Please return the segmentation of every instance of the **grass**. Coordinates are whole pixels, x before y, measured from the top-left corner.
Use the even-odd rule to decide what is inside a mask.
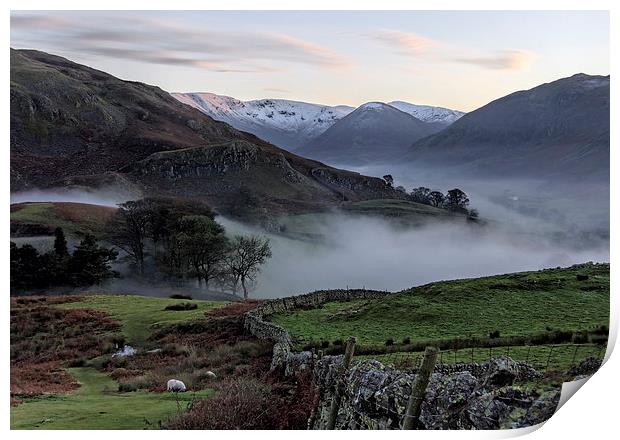
[[[329,221],[337,213],[350,216],[363,216],[391,221],[408,226],[419,226],[430,220],[446,220],[463,219],[463,215],[454,213],[447,210],[405,200],[391,199],[379,199],[366,201],[342,203],[339,211],[317,212],[282,216],[278,220],[282,234],[294,238],[305,240],[319,240],[325,237],[330,232],[328,228]]]
[[[572,344],[558,344],[560,345],[521,346],[486,348],[471,348],[455,350],[443,350],[437,358],[437,363],[442,364],[469,363],[473,362],[480,363],[488,361],[492,357],[505,355],[517,360],[526,361],[540,371],[551,371],[564,372],[588,357],[593,357],[601,360],[605,354],[605,347],[591,344],[576,345]],[[356,356],[355,359],[375,359],[385,364],[391,364],[398,368],[417,368],[420,364],[424,352],[409,353],[399,352],[382,355],[368,355]]]
[[[121,331],[129,344],[138,346],[144,344],[152,331],[167,325],[185,321],[204,318],[204,312],[225,305],[224,301],[182,300],[185,302],[198,305],[197,309],[180,311],[170,310],[164,310],[167,306],[180,303],[179,299],[162,298],[127,295],[94,295],[84,297],[81,301],[61,304],[56,307],[67,309],[91,309],[105,311],[115,320],[121,323]]]
[[[10,219],[12,223],[18,223],[47,226],[50,230],[60,226],[67,235],[78,237],[88,233],[98,236],[102,234],[107,221],[115,211],[116,208],[104,206],[81,203],[63,202],[34,202],[30,203],[23,203],[11,205]]]
[[[165,422],[171,417],[177,415],[179,408],[184,409],[193,398],[202,398],[211,395],[211,390],[182,393],[178,395],[180,405],[177,405],[176,397],[171,393],[159,393],[140,391],[125,393],[118,393],[118,383],[104,374],[89,368],[67,369],[80,383],[81,387],[74,392],[61,396],[43,396],[26,399],[16,407],[11,408],[11,429],[132,429],[159,428],[159,422]]]
[[[331,341],[354,335],[362,345],[383,344],[388,338],[398,342],[408,337],[413,342],[418,341],[464,337],[483,337],[494,331],[499,331],[501,336],[527,336],[552,330],[586,330],[609,323],[609,265],[592,265],[581,268],[554,269],[461,280],[438,282],[410,289],[379,300],[361,300],[327,303],[320,309],[301,310],[273,315],[272,320],[288,330],[299,346],[315,341]],[[577,274],[589,275],[586,281],[577,281]]]
[[[361,214],[379,215],[390,217],[430,216],[454,217],[459,215],[444,209],[442,209],[406,200],[390,199],[379,199],[356,202],[345,204],[341,207],[344,211],[352,213]]]

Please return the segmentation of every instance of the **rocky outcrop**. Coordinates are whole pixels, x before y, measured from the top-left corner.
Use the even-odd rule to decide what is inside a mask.
[[[559,389],[549,389],[541,393],[526,391],[511,385],[515,380],[538,375],[529,365],[501,356],[483,364],[462,364],[450,372],[437,368],[432,375],[421,410],[420,420],[422,429],[496,429],[522,427],[540,423],[546,420],[553,414],[559,400]],[[336,429],[401,429],[413,383],[416,377],[417,371],[400,371],[374,360],[356,362],[344,377],[345,392],[337,419]],[[339,366],[342,360],[342,356],[327,356],[316,363],[315,378],[321,394],[316,416],[312,424],[312,429],[324,429],[338,378]]]

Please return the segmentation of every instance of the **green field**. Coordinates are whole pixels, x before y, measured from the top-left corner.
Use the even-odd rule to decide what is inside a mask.
[[[179,409],[184,410],[192,399],[206,397],[212,394],[210,390],[195,392],[179,393],[178,397],[172,393],[159,393],[140,391],[125,393],[118,393],[118,383],[106,375],[90,368],[67,369],[78,381],[81,385],[75,392],[60,396],[44,396],[24,399],[23,403],[11,408],[11,429],[134,429],[157,428],[170,417],[176,415]]]
[[[121,323],[123,334],[130,345],[143,345],[146,340],[153,330],[166,325],[178,322],[204,318],[205,311],[225,305],[227,302],[219,301],[185,300],[128,295],[95,295],[85,297],[80,301],[61,304],[56,307],[68,309],[77,309],[84,308],[105,311],[115,320]],[[198,304],[197,310],[177,311],[164,310],[167,305],[188,302]]]
[[[586,330],[609,323],[609,265],[594,265],[581,268],[557,269],[534,272],[527,272],[472,279],[438,282],[410,289],[383,299],[327,303],[321,308],[273,315],[272,320],[287,329],[299,346],[312,342],[345,339],[349,336],[356,336],[360,345],[382,345],[389,339],[399,342],[408,337],[413,342],[439,339],[485,337],[492,331],[499,331],[501,336],[529,336],[551,330]],[[577,274],[588,275],[588,280],[577,281]]]

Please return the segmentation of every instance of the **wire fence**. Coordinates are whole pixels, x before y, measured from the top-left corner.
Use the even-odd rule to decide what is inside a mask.
[[[397,352],[386,354],[354,356],[353,363],[370,358],[400,370],[413,370],[415,379],[407,386],[382,387],[377,388],[372,382],[357,383],[355,388],[349,388],[349,394],[344,410],[347,414],[338,429],[418,429],[418,427],[431,427],[435,429],[450,429],[454,424],[454,420],[476,420],[476,429],[500,429],[498,415],[507,404],[522,408],[533,403],[514,393],[506,394],[506,390],[499,387],[485,390],[483,395],[478,395],[475,405],[462,405],[454,407],[447,411],[427,404],[421,416],[420,409],[424,401],[428,380],[433,372],[449,369],[455,366],[457,372],[460,364],[469,364],[483,368],[480,364],[500,356],[507,356],[517,361],[525,362],[539,373],[548,373],[531,380],[535,382],[552,376],[556,373],[563,373],[563,378],[569,380],[566,373],[579,365],[586,359],[592,358],[601,362],[605,355],[606,346],[595,344],[551,344],[547,345],[466,348],[445,350],[429,349],[425,352]],[[331,409],[334,421],[339,412],[340,399],[337,405]],[[419,381],[427,380],[421,391]],[[344,372],[339,381],[344,381],[346,376]],[[372,399],[366,400],[369,395]]]
[[[497,347],[477,347],[454,349],[445,349],[438,352],[437,365],[469,364],[486,362],[493,358],[501,356],[508,356],[514,360],[528,363],[535,369],[541,372],[566,371],[580,363],[585,359],[590,358],[600,360],[605,356],[606,346],[597,344],[550,344],[546,345],[513,346]],[[368,354],[355,356],[354,360],[374,359],[382,363],[391,365],[400,370],[418,369],[425,352],[394,352],[385,354]]]

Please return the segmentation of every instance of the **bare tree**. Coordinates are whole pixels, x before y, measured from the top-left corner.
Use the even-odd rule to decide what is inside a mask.
[[[244,299],[248,300],[248,284],[254,281],[256,276],[260,270],[260,266],[266,262],[272,255],[268,239],[257,236],[251,236],[247,237],[241,236],[235,236],[231,241],[230,249],[226,261],[227,268],[234,278],[238,279],[241,284],[244,294]]]
[[[140,274],[144,273],[145,245],[149,234],[149,230],[152,214],[151,203],[147,200],[138,200],[136,201],[129,201],[118,205],[119,208],[107,226],[107,232],[106,236],[107,240],[115,246],[122,250],[133,260],[137,267]]]
[[[209,217],[200,215],[192,215],[181,218],[178,223],[178,231],[174,238],[179,248],[189,270],[190,274],[196,277],[201,285],[203,280],[208,289],[210,280],[214,279],[222,270],[222,265],[226,252],[226,238],[224,234],[224,228]]]

